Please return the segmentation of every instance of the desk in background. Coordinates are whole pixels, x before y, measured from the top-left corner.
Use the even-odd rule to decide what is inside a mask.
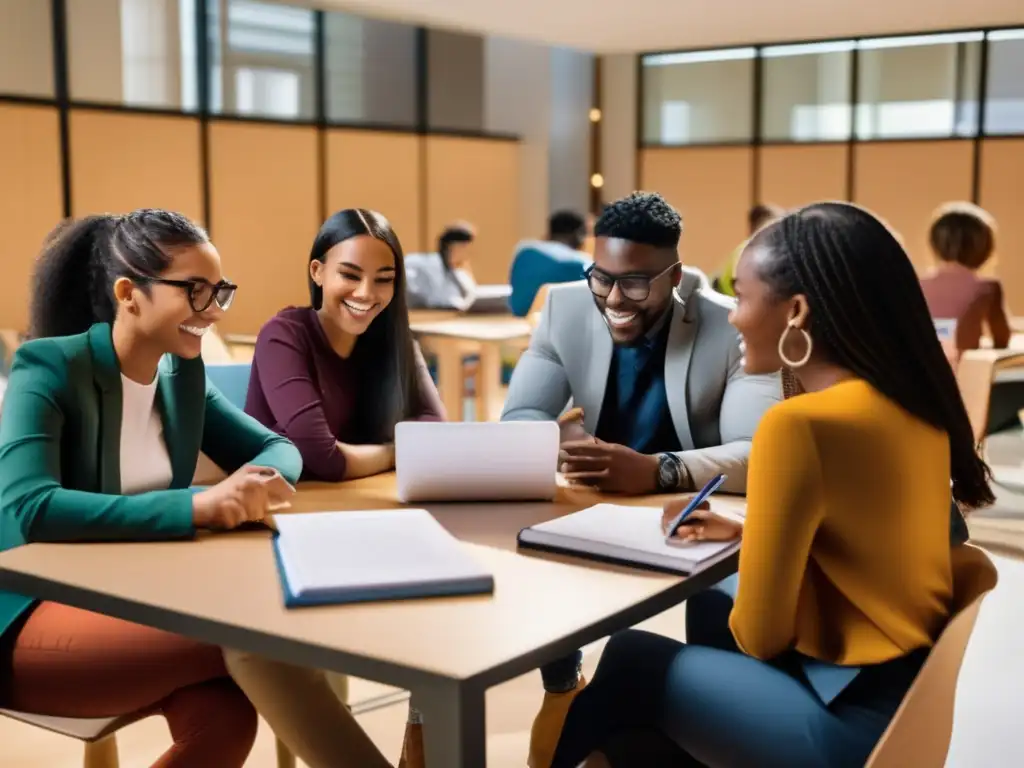
[[[503,399],[501,392],[502,346],[513,345],[521,346],[530,339],[532,327],[527,320],[509,316],[489,316],[481,315],[429,322],[412,323],[412,330],[425,349],[437,358],[438,390],[450,420],[457,420],[462,413],[462,400],[465,383],[463,360],[469,355],[479,355],[479,364],[476,379],[476,420],[489,421],[499,417]]]
[[[193,541],[122,543],[33,544],[0,553],[0,587],[183,634],[206,642],[257,653],[294,663],[329,669],[411,690],[425,716],[426,764],[432,768],[479,768],[485,765],[485,691],[621,629],[632,626],[683,601],[736,569],[734,557],[690,579],[537,552],[517,553],[515,536],[521,528],[576,511],[602,500],[597,493],[561,488],[554,503],[434,504],[426,506],[449,531],[472,546],[475,555],[496,575],[494,595],[285,610],[267,531],[202,535]],[[397,508],[393,474],[340,484],[303,484],[293,502],[294,511]],[[630,505],[661,504],[663,497],[613,500]],[[744,500],[720,496],[714,503],[742,509]]]

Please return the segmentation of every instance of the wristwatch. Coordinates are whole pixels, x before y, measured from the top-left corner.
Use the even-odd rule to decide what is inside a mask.
[[[676,491],[682,489],[685,482],[689,483],[689,475],[680,459],[672,453],[659,453],[658,458],[657,486],[659,491],[664,492]]]

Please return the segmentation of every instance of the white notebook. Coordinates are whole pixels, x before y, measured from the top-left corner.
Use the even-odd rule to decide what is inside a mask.
[[[655,507],[633,507],[608,504],[600,504],[584,510],[522,530],[517,538],[521,546],[686,574],[694,573],[728,557],[739,549],[740,539],[728,542],[699,542],[684,544],[667,544],[661,525],[663,509]]]
[[[470,550],[444,529],[425,509],[400,509],[350,512],[329,512],[277,515],[274,548],[287,607],[426,597],[493,593],[494,577],[474,559]]]

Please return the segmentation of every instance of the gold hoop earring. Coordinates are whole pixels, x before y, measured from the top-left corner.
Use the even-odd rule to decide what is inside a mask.
[[[790,321],[786,328],[780,337],[778,344],[778,353],[780,358],[784,364],[791,369],[799,368],[803,366],[807,363],[811,356],[813,348],[813,341],[809,333],[805,330],[796,326],[795,321]],[[802,358],[796,361],[792,361],[787,358],[784,349],[786,339],[790,331],[797,330],[802,334],[806,347],[806,351]]]

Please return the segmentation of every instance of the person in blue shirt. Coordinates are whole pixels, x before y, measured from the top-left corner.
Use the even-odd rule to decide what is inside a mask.
[[[579,281],[584,279],[584,270],[592,263],[587,254],[581,250],[587,234],[587,223],[580,214],[570,211],[558,211],[550,217],[547,241],[523,241],[517,245],[510,271],[509,283],[511,288],[509,307],[513,314],[522,317],[527,315],[542,285]]]

